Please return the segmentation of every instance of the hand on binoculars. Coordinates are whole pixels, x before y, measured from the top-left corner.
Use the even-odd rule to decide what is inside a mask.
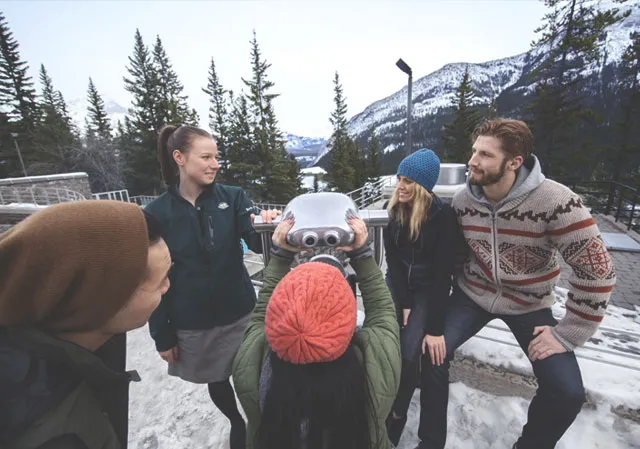
[[[282,212],[278,210],[274,209],[266,210],[266,209],[260,211],[260,216],[262,220],[263,223],[267,224],[272,223],[272,221],[280,215],[282,214]],[[256,214],[252,214],[250,215],[252,224],[254,224]]]
[[[355,236],[353,244],[349,246],[337,247],[338,250],[348,251],[352,251],[356,249],[360,248],[366,244],[368,239],[368,232],[367,227],[364,221],[361,218],[351,217],[348,220],[348,224],[354,232]]]
[[[292,246],[288,244],[286,238],[288,233],[292,228],[294,226],[295,222],[293,215],[289,215],[280,222],[276,227],[273,233],[272,238],[272,243],[277,247],[293,252],[309,251],[311,249],[305,249]]]

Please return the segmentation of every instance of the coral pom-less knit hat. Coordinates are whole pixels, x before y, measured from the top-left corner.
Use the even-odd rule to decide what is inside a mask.
[[[279,283],[272,294],[266,311],[265,330],[268,341],[272,349],[282,360],[296,364],[327,362],[337,359],[345,352],[352,338],[356,325],[356,302],[351,288],[346,280],[336,268],[321,262],[309,262],[300,265],[287,274]]]
[[[416,182],[426,189],[431,192],[436,184],[440,173],[440,161],[437,155],[431,150],[423,148],[415,152],[404,158],[398,166],[397,175],[402,175]]]

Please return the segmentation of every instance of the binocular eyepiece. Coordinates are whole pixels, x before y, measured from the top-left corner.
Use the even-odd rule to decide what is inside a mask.
[[[320,238],[316,232],[312,231],[308,231],[303,234],[301,239],[302,245],[306,248],[313,248],[319,246],[335,247],[339,245],[341,238],[337,231],[333,230],[330,230],[323,233],[322,238]]]

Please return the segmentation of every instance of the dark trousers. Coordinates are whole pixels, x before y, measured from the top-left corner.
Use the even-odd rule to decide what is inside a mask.
[[[444,449],[447,432],[447,411],[449,395],[449,364],[456,349],[482,329],[488,322],[496,318],[504,321],[510,329],[524,352],[528,354],[528,346],[533,337],[534,326],[553,325],[557,324],[549,308],[520,315],[502,315],[492,314],[481,308],[456,287],[453,293],[445,324],[444,336],[446,345],[446,362],[439,366],[433,366],[429,357],[422,357],[421,376],[421,410],[419,432],[423,447],[430,449]],[[539,385],[536,394],[529,406],[527,422],[517,443],[519,449],[552,449],[575,419],[585,400],[585,393],[579,368],[573,351],[555,355],[531,363]]]
[[[399,417],[406,417],[407,412],[414,392],[419,383],[420,378],[419,371],[419,356],[421,352],[421,345],[426,332],[427,304],[427,299],[428,291],[426,288],[419,291],[412,291],[413,301],[413,305],[408,320],[407,325],[403,327],[403,314],[402,307],[398,302],[388,278],[387,283],[391,292],[395,304],[398,322],[400,326],[400,341],[402,361],[401,379],[399,389],[392,410]]]

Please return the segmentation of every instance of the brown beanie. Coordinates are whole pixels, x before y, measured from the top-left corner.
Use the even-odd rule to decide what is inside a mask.
[[[149,242],[145,217],[138,205],[115,201],[79,201],[50,206],[32,215],[0,236],[0,325],[27,325],[54,332],[76,332],[97,329],[108,321],[125,305],[146,275]]]

